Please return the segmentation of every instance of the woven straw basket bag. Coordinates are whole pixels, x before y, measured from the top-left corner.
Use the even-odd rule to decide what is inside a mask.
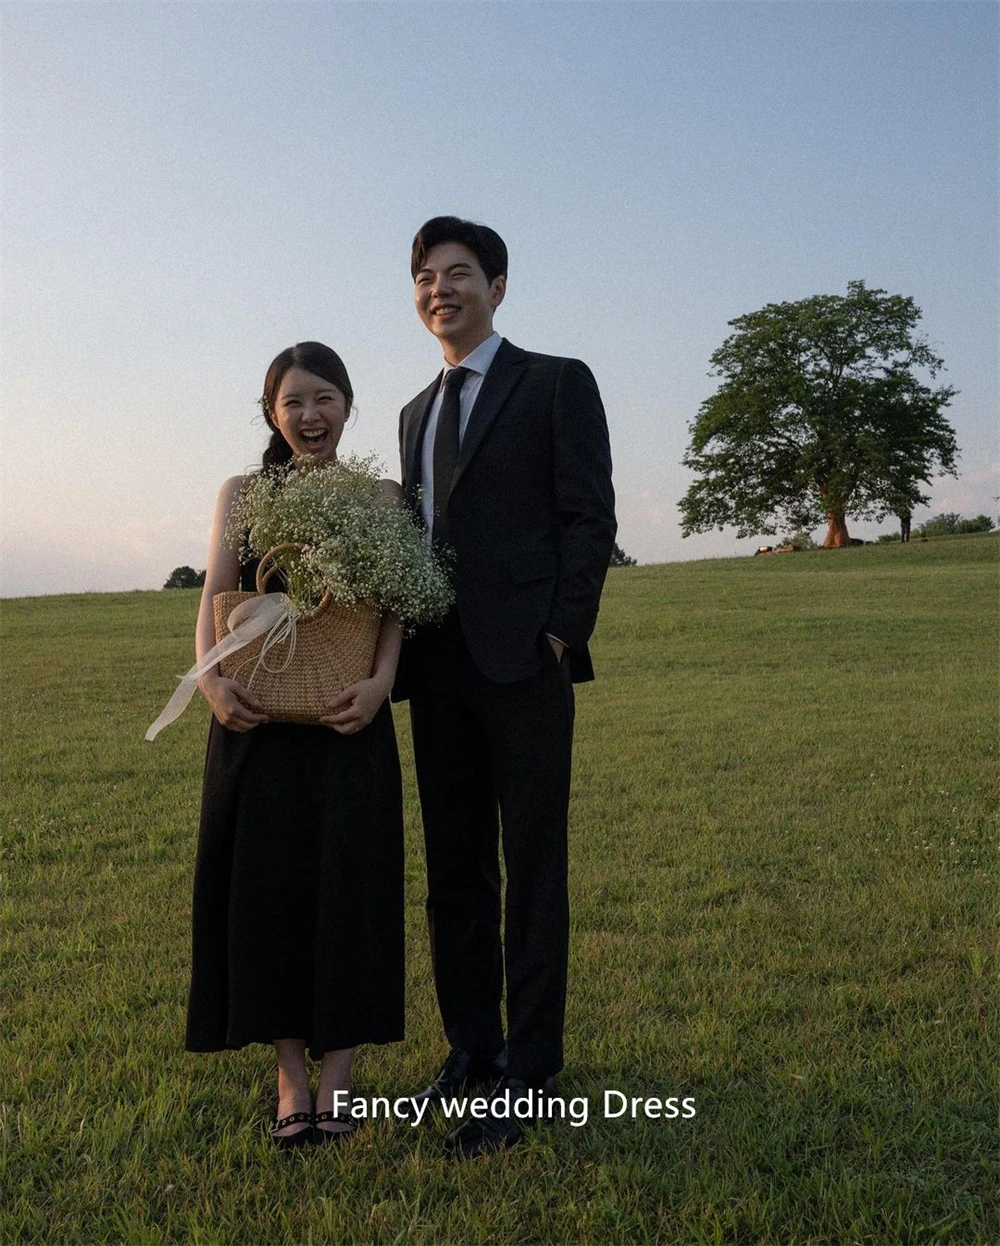
[[[336,605],[328,592],[316,607],[297,616],[294,652],[288,665],[278,671],[287,658],[289,641],[274,645],[257,666],[266,637],[262,635],[220,661],[221,674],[251,688],[271,721],[311,724],[317,722],[331,699],[343,689],[371,675],[381,615],[373,607]],[[232,590],[214,595],[213,604],[216,638],[219,642],[229,634],[227,619],[236,606],[265,592],[267,583],[276,570],[274,561],[278,554],[300,547],[291,543],[274,547],[262,558],[256,573],[256,593]]]

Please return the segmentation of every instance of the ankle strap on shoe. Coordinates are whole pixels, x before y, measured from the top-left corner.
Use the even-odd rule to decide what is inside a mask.
[[[324,1111],[316,1114],[314,1118],[315,1123],[332,1122],[347,1125],[356,1125],[356,1121],[348,1115],[344,1113],[335,1113],[332,1111]]]

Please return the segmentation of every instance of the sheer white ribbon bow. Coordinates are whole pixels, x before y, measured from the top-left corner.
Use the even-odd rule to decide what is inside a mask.
[[[176,720],[188,705],[201,676],[212,668],[224,657],[242,648],[262,634],[267,633],[261,652],[245,686],[250,687],[260,666],[273,673],[278,673],[289,665],[295,650],[297,610],[291,605],[286,594],[269,592],[244,601],[231,612],[226,622],[231,633],[217,644],[180,679],[180,683],[161,713],[145,733],[145,740],[152,741],[162,729]],[[280,666],[272,668],[264,661],[270,649],[288,640],[288,651]]]

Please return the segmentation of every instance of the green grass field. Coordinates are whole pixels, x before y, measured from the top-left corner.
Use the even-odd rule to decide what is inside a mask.
[[[614,570],[593,645],[598,681],[579,689],[571,853],[573,921],[564,1095],[589,1097],[588,1124],[548,1123],[512,1153],[457,1167],[441,1158],[442,1128],[377,1121],[337,1149],[274,1155],[264,1124],[273,1105],[273,1059],[266,1049],[197,1057],[182,1051],[190,889],[207,712],[200,700],[152,745],[141,738],[190,660],[197,591],[27,598],[3,603],[4,781],[2,865],[4,1037],[0,1242],[861,1243],[996,1241],[997,1108],[992,1025],[996,977],[997,538],[978,536],[907,545]],[[356,1089],[365,1096],[403,1093],[423,1083],[443,1053],[424,934],[421,843],[405,713],[397,713],[407,794],[408,1040],[360,1053]],[[604,1119],[604,1090],[640,1097],[693,1096],[694,1120]]]

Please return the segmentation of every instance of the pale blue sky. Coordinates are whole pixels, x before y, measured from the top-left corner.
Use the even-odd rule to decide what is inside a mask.
[[[732,318],[770,302],[844,291],[851,278],[913,297],[924,313],[922,326],[961,392],[949,412],[962,448],[961,479],[936,482],[928,511],[997,512],[997,5],[985,2],[881,3],[549,3],[533,0],[486,3],[5,3],[2,7],[3,247],[2,594],[159,586],[176,564],[204,565],[214,498],[222,479],[257,462],[265,439],[253,407],[269,360],[290,342],[316,337],[341,352],[352,376],[359,413],[344,448],[377,452],[395,476],[398,408],[436,375],[440,356],[413,311],[407,258],[413,232],[427,216],[452,212],[493,224],[511,249],[510,287],[496,326],[518,346],[585,358],[600,382],[611,425],[622,546],[645,563],[752,551],[731,532],[681,540],[675,507],[689,480],[679,463],[698,404],[715,389],[708,362]]]

